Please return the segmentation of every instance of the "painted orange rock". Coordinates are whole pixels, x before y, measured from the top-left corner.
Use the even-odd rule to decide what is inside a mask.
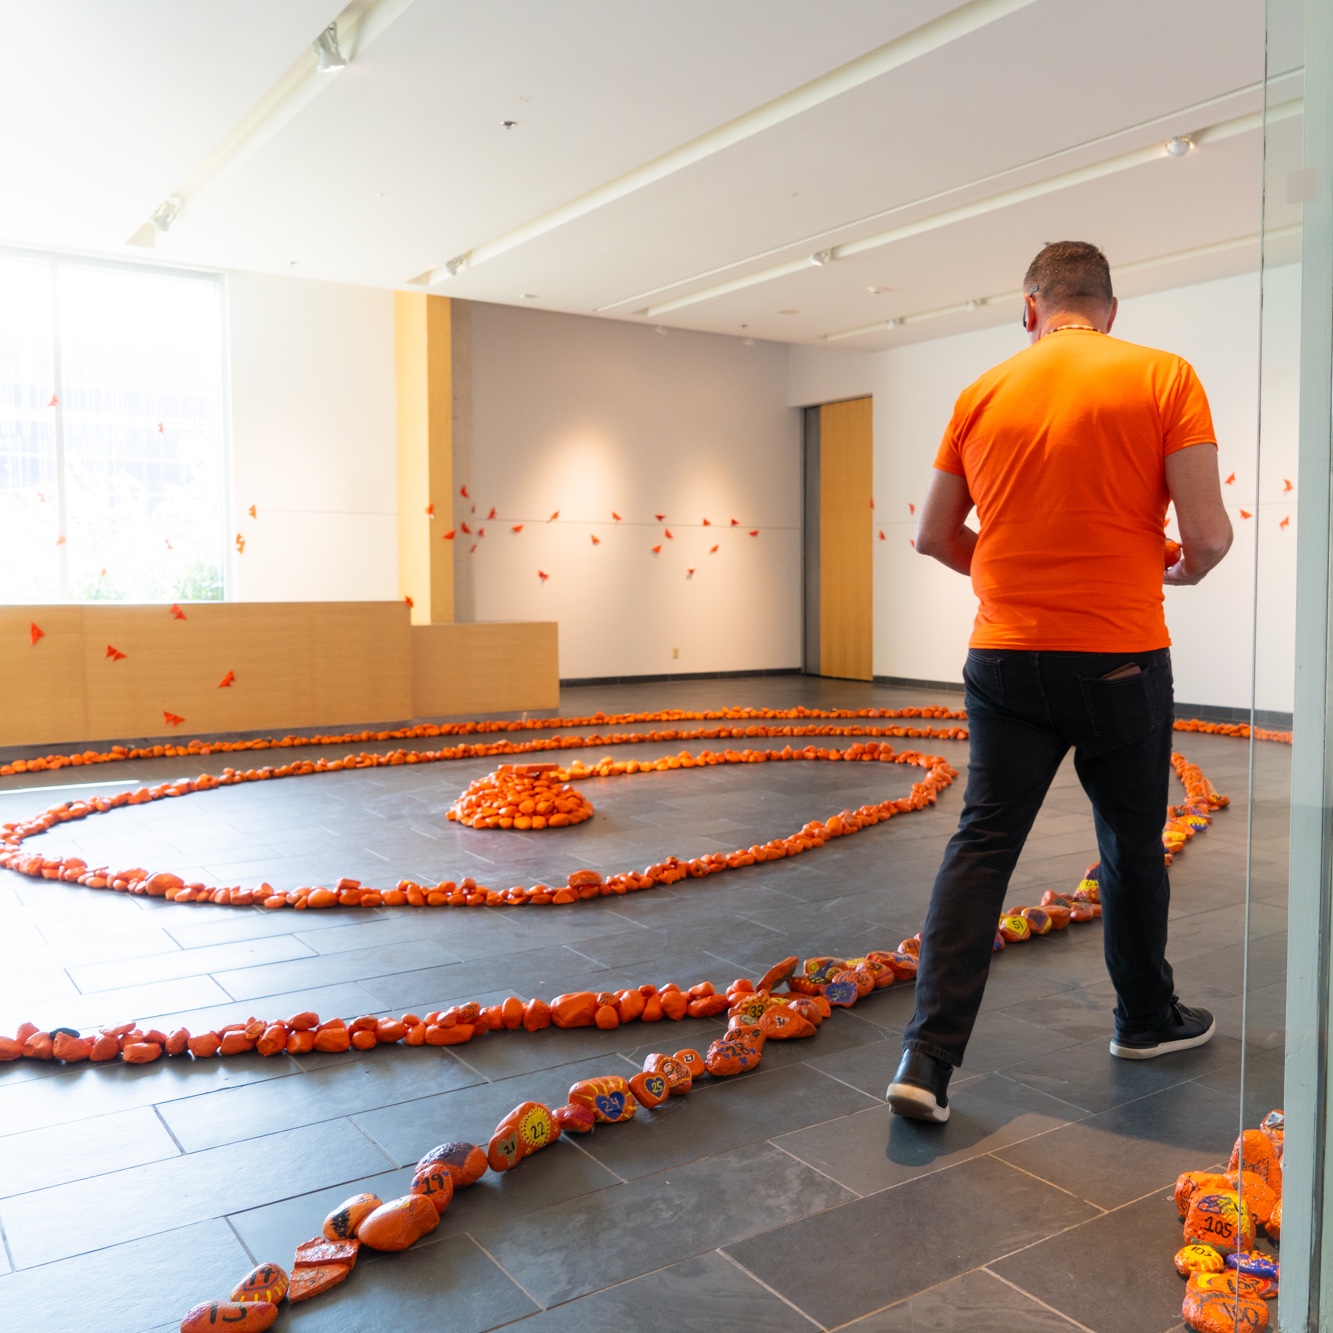
[[[644,1072],[660,1072],[668,1079],[671,1095],[685,1095],[692,1089],[693,1075],[689,1066],[677,1057],[660,1053],[651,1053],[645,1059],[643,1067]]]
[[[772,966],[757,983],[756,990],[762,990],[773,991],[794,973],[799,963],[799,957],[791,956]]]
[[[787,1007],[793,1012],[806,1019],[813,1027],[817,1028],[825,1016],[818,1006],[814,997],[798,995],[788,1000]]]
[[[362,1221],[356,1233],[363,1245],[382,1251],[402,1251],[438,1226],[440,1214],[430,1200],[420,1194],[409,1194],[383,1204],[372,1212]]]
[[[1222,1256],[1210,1246],[1191,1243],[1184,1246],[1176,1253],[1173,1260],[1176,1270],[1181,1276],[1186,1278],[1195,1273],[1221,1273],[1225,1266]]]
[[[1026,918],[1018,914],[1012,914],[1001,917],[998,929],[1000,934],[1007,943],[1023,942],[1031,937],[1031,927]]]
[[[686,1068],[692,1078],[700,1077],[706,1072],[702,1054],[693,1048],[685,1048],[674,1053],[673,1058]]]
[[[333,1241],[320,1237],[311,1239],[296,1248],[293,1266],[293,1282],[296,1270],[330,1264],[338,1264],[349,1268],[354,1267],[361,1243],[356,1239]]]
[[[181,1333],[216,1333],[217,1329],[235,1330],[239,1333],[261,1333],[271,1327],[278,1315],[278,1305],[266,1302],[214,1302],[197,1305],[187,1312],[180,1324]]]
[[[759,1024],[759,1031],[764,1037],[782,1040],[815,1036],[815,1027],[807,1018],[785,1005],[766,1011]]]
[[[321,1233],[330,1240],[347,1239],[358,1236],[361,1223],[384,1203],[373,1193],[361,1193],[347,1200],[326,1217]]]
[[[1261,1177],[1279,1198],[1282,1191],[1282,1173],[1277,1154],[1269,1137],[1260,1130],[1254,1129],[1244,1131],[1234,1147],[1227,1168],[1228,1172],[1236,1172],[1243,1158],[1244,1169]]]
[[[1280,1241],[1282,1206],[1282,1202],[1279,1198],[1268,1221],[1265,1225],[1266,1234],[1275,1242]]]
[[[1025,907],[1018,910],[1020,914],[1027,920],[1032,934],[1037,935],[1043,935],[1049,933],[1053,928],[1053,920],[1045,909],[1038,907]]]
[[[525,1102],[513,1110],[502,1120],[488,1146],[487,1157],[491,1169],[501,1172],[511,1169],[528,1156],[546,1146],[560,1136],[561,1128],[550,1109],[541,1103]]]
[[[1194,1333],[1256,1333],[1269,1327],[1269,1314],[1263,1300],[1232,1295],[1226,1292],[1205,1290],[1201,1291],[1188,1288],[1182,1307],[1182,1317],[1187,1328]]]
[[[410,1186],[410,1192],[428,1199],[441,1215],[446,1210],[453,1198],[454,1186],[452,1174],[442,1165],[431,1165],[420,1169],[415,1173]]]
[[[257,1266],[232,1291],[230,1300],[240,1302],[260,1301],[279,1305],[286,1295],[289,1284],[288,1274],[277,1264],[266,1263]]]
[[[589,992],[561,994],[550,1002],[551,1021],[556,1026],[562,1028],[570,1028],[594,1025],[596,1012],[599,1007],[597,994]]]
[[[1191,1200],[1184,1228],[1184,1239],[1188,1242],[1209,1245],[1223,1255],[1254,1248],[1255,1226],[1253,1216],[1248,1207],[1242,1204],[1234,1190],[1222,1191],[1201,1191]]]
[[[288,1302],[298,1303],[322,1294],[343,1282],[351,1271],[351,1267],[344,1263],[327,1263],[299,1267],[293,1273],[288,1293]]]
[[[705,1055],[706,1071],[715,1076],[728,1076],[735,1075],[757,1066],[762,1055],[763,1037],[745,1037],[730,1035],[711,1043]]]
[[[629,1079],[629,1087],[635,1098],[640,1104],[651,1110],[665,1102],[670,1097],[670,1086],[665,1076],[659,1072],[641,1072]]]
[[[417,1165],[418,1171],[436,1165],[444,1167],[452,1177],[455,1188],[463,1188],[476,1182],[487,1169],[487,1159],[485,1151],[475,1144],[459,1141],[450,1141],[433,1148],[420,1159]]]
[[[583,1134],[592,1131],[597,1120],[591,1107],[580,1105],[567,1104],[555,1109],[552,1113],[555,1122],[563,1132]]]
[[[1230,1187],[1238,1191],[1253,1213],[1258,1226],[1266,1228],[1278,1201],[1277,1196],[1262,1177],[1247,1169],[1243,1172],[1229,1172],[1227,1177]]]
[[[632,1119],[637,1109],[637,1103],[627,1080],[617,1075],[612,1075],[577,1081],[569,1090],[568,1099],[571,1104],[581,1104],[591,1108],[598,1123],[620,1123]]]
[[[1182,1220],[1187,1216],[1190,1202],[1195,1195],[1201,1191],[1223,1191],[1234,1188],[1233,1182],[1225,1174],[1202,1171],[1186,1171],[1178,1177],[1174,1191],[1174,1199],[1177,1210]]]
[[[787,980],[788,989],[797,992],[811,994],[819,993],[833,978],[836,973],[846,969],[845,960],[824,956],[806,959]]]

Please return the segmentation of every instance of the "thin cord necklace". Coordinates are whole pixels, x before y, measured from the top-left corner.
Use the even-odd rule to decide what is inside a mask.
[[[1086,331],[1099,332],[1094,326],[1083,324],[1075,324],[1071,323],[1054,327],[1045,331],[1042,336],[1047,336],[1053,333],[1069,330],[1082,330]]]

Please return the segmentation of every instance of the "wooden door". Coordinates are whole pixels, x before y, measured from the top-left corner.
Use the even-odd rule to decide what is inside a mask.
[[[872,508],[873,458],[872,399],[868,397],[812,408],[807,419],[807,669],[818,675],[869,681],[873,675],[873,512]]]

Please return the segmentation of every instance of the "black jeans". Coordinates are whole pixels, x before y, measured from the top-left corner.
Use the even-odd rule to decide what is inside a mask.
[[[971,744],[964,810],[938,871],[923,932],[913,1018],[903,1033],[903,1045],[959,1066],[982,1001],[998,921],[1015,864],[1060,762],[1073,746],[1076,772],[1093,807],[1099,854],[1105,962],[1118,997],[1115,1013],[1119,1032],[1149,1029],[1166,1020],[1174,997],[1172,971],[1165,958],[1169,894],[1162,842],[1173,735],[1173,690],[1169,649],[1145,653],[1091,653],[971,650],[963,673]],[[1101,677],[1128,663],[1138,664],[1141,673],[1109,682]]]

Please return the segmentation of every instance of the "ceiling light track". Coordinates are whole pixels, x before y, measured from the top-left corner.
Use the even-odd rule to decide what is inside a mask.
[[[160,232],[167,230],[157,218],[169,204],[175,204],[168,227],[182,214],[189,200],[206,185],[215,184],[245,163],[297,115],[311,101],[334,81],[326,76],[340,70],[390,26],[414,0],[351,0],[246,114],[179,188],[155,211],[151,219],[130,238],[128,243],[151,248]]]
[[[1117,279],[1121,276],[1228,252],[1258,244],[1265,239],[1269,243],[1300,235],[1302,228],[1299,223],[1269,230],[1265,236],[1255,233],[1115,266],[1113,272]],[[914,325],[952,315],[1019,301],[1022,296],[1021,288],[1008,292],[903,315],[846,330],[823,335],[821,341],[832,343]]]
[[[1070,155],[1129,138],[1150,138],[1188,118],[1188,123],[1200,124],[1219,107],[1246,97],[1263,97],[1266,86],[1270,97],[1278,86],[1295,82],[1303,71],[1299,68],[1270,76],[1267,82],[1252,83],[1139,123],[1060,148],[1000,171],[859,217],[715,267],[596,307],[593,313],[604,314],[625,307],[635,307],[643,303],[652,304],[652,298],[795,250],[828,247],[834,236],[894,217],[1065,159]],[[1191,142],[1188,135],[1175,137]]]
[[[927,55],[1032,4],[1035,0],[971,0],[958,8],[737,117],[512,230],[476,246],[430,271],[432,286],[565,225]]]
[[[902,224],[897,227],[831,247],[829,253],[831,259],[849,258],[904,240],[1163,159],[1169,155],[1165,144],[1158,142]],[[789,275],[811,265],[808,258],[767,268],[645,308],[637,313],[649,319]],[[1253,112],[1215,125],[1189,136],[1197,148],[1260,129],[1265,120],[1264,112]],[[1302,113],[1303,99],[1295,99],[1267,110],[1267,121],[1269,125]]]

